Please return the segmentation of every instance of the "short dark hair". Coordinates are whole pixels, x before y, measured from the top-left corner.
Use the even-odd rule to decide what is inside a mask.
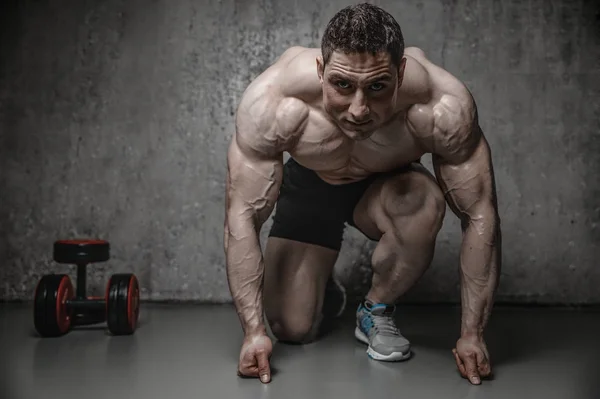
[[[324,64],[327,64],[333,52],[338,51],[346,53],[363,53],[367,52],[375,54],[386,50],[390,55],[393,63],[398,66],[404,53],[404,39],[400,26],[393,16],[379,7],[368,3],[364,3],[345,7],[334,15],[326,27],[321,43],[321,48]]]

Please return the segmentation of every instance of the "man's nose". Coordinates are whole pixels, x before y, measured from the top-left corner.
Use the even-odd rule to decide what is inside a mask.
[[[350,113],[352,117],[355,122],[360,122],[366,119],[370,112],[364,93],[360,90],[357,90],[350,105],[348,112]]]

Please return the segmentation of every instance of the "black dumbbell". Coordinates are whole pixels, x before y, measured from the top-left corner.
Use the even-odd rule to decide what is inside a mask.
[[[106,262],[110,257],[110,247],[108,242],[101,240],[61,240],[54,243],[54,259],[56,263],[77,265],[77,287],[76,292],[69,276],[65,274],[51,274],[43,276],[36,286],[34,301],[34,325],[39,334],[44,337],[54,337],[66,334],[75,326],[86,325],[101,323],[106,321],[108,329],[113,335],[129,335],[135,332],[139,317],[139,285],[136,276],[130,273],[115,274],[111,276],[107,285],[105,297],[86,297],[86,265],[93,263]]]

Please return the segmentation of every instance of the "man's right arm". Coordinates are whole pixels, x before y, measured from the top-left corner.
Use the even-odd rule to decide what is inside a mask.
[[[266,334],[266,329],[263,317],[263,286],[264,262],[259,239],[260,229],[271,213],[277,200],[282,179],[283,163],[283,152],[290,149],[295,145],[308,117],[308,110],[305,104],[298,99],[278,97],[272,93],[257,88],[248,90],[241,102],[236,115],[236,131],[229,148],[226,190],[226,210],[224,232],[224,247],[226,255],[226,264],[229,287],[245,335]]]

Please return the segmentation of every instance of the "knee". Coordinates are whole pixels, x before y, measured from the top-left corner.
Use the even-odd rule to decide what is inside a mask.
[[[302,317],[284,316],[286,317],[277,317],[271,320],[270,321],[270,327],[273,334],[279,341],[287,343],[300,344],[307,344],[315,340],[317,335],[317,323],[310,318]]]
[[[437,234],[441,228],[445,217],[446,208],[446,204],[444,196],[439,186],[435,182],[430,182],[428,187],[423,194],[423,201],[419,213],[425,224],[431,231]]]
[[[407,220],[412,220],[420,226],[425,228],[419,230],[430,232],[435,236],[441,228],[445,217],[446,208],[446,204],[444,196],[437,182],[428,176],[421,173],[414,172],[407,175],[398,177],[386,187],[384,198],[384,208],[394,227],[401,229],[406,229]]]

